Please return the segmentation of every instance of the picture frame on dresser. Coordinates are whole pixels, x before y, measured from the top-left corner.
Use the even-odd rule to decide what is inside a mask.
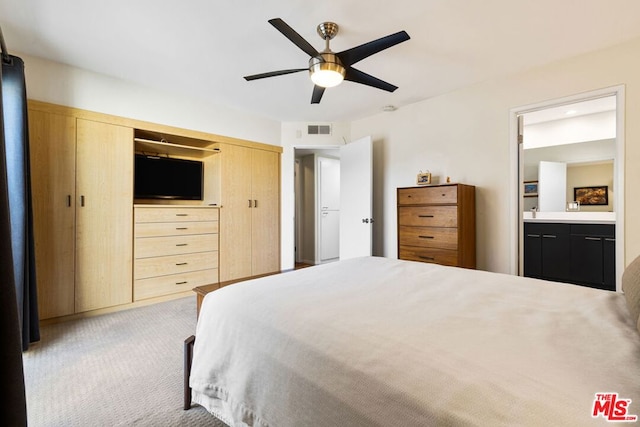
[[[432,177],[430,172],[422,173],[422,172],[417,174],[417,179],[416,181],[417,185],[430,185],[432,181]]]

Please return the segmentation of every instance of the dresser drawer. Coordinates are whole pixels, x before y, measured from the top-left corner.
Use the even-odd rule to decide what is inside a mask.
[[[134,293],[134,301],[191,290],[196,287],[218,282],[218,269],[210,269],[180,274],[171,275],[135,280],[133,285]]]
[[[433,204],[456,204],[458,199],[457,194],[457,185],[451,185],[449,186],[426,187],[412,188],[399,188],[397,192],[397,205]]]
[[[398,224],[408,226],[452,227],[458,227],[458,210],[457,206],[424,206],[408,207],[398,207]]]
[[[190,254],[178,255],[136,259],[134,263],[134,280],[164,275],[177,274],[192,271],[210,269],[218,267],[218,252],[202,252]]]
[[[217,221],[219,212],[217,208],[200,208],[178,207],[136,207],[134,211],[134,219],[136,223],[159,222],[171,222],[194,221]]]
[[[203,235],[171,236],[165,237],[159,237],[137,238],[134,243],[134,258],[142,258],[202,252],[218,251],[218,234],[205,234]]]
[[[213,221],[209,222],[179,222],[157,223],[141,223],[135,224],[135,238],[148,237],[177,236],[207,234],[218,233],[218,221]]]
[[[459,251],[435,248],[425,248],[406,246],[399,246],[399,259],[435,263],[450,266],[458,266],[458,252]]]
[[[421,247],[438,248],[454,250],[458,250],[458,228],[416,227],[399,226],[399,238],[403,245]]]

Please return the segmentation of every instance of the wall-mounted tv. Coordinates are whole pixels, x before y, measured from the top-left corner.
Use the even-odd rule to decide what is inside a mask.
[[[166,199],[203,200],[203,163],[199,161],[135,154],[134,197],[138,199]]]

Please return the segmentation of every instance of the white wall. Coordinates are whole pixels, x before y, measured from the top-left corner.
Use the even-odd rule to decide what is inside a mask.
[[[514,75],[488,81],[401,108],[392,113],[384,113],[353,122],[351,139],[371,134],[380,147],[379,152],[374,151],[381,175],[380,197],[375,200],[374,211],[379,208],[383,213],[383,225],[374,229],[374,238],[383,242],[383,254],[392,258],[397,255],[395,190],[399,186],[414,185],[415,175],[419,169],[428,169],[436,176],[451,176],[452,181],[476,185],[477,253],[478,268],[498,272],[510,273],[511,244],[515,232],[510,225],[513,209],[511,197],[510,116],[510,109],[594,90],[624,84],[626,104],[625,161],[625,213],[625,266],[640,254],[640,197],[640,169],[630,165],[640,164],[640,38],[619,46],[561,61]]]
[[[614,211],[614,201],[615,191],[613,178],[614,172],[613,161],[609,161],[596,164],[580,165],[568,165],[567,170],[567,200],[574,200],[574,187],[600,186],[605,185],[608,187],[608,205],[582,205],[579,210],[588,212],[593,211]]]
[[[174,94],[169,91],[163,92],[92,72],[22,54],[14,53],[24,59],[28,98],[36,100],[129,118],[232,137],[277,145],[280,145],[280,122],[223,107],[217,107],[197,99],[187,98]]]

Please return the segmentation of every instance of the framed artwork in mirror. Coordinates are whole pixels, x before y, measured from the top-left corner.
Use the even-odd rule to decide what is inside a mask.
[[[534,181],[524,181],[523,184],[523,196],[526,197],[537,197],[538,195],[538,181],[536,180]]]
[[[580,203],[581,206],[590,205],[608,205],[608,186],[592,186],[588,187],[574,187],[574,200]]]

